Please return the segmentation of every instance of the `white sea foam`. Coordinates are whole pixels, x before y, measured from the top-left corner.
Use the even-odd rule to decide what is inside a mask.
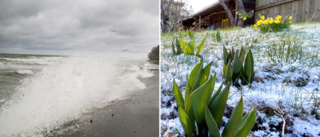
[[[15,72],[22,75],[28,75],[33,74],[33,71],[30,70],[20,69]]]
[[[145,84],[140,81],[137,77],[148,77],[153,75],[145,69],[136,69],[136,66],[145,62],[137,58],[118,56],[117,58],[103,57],[76,57],[66,58],[56,65],[50,65],[46,67],[40,72],[35,74],[31,77],[23,81],[22,85],[19,86],[17,94],[14,95],[10,101],[6,101],[0,112],[0,136],[39,136],[44,135],[36,132],[41,132],[45,129],[51,129],[71,120],[79,118],[83,112],[105,104],[109,101],[123,97],[139,89],[145,88]]]
[[[1,58],[8,61],[22,62],[25,63],[34,64],[45,65],[49,65],[54,63],[58,60],[62,59],[64,57],[33,57],[29,58]]]

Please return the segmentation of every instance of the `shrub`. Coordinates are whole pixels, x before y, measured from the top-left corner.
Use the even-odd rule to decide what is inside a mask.
[[[153,47],[151,51],[148,55],[149,60],[157,62],[159,62],[159,45],[155,47]]]
[[[275,19],[271,18],[269,18],[265,19],[265,17],[263,14],[260,18],[260,21],[259,19],[255,25],[254,23],[254,27],[256,27],[260,29],[260,32],[264,33],[271,32],[278,32],[286,28],[289,28],[292,23],[291,20],[292,20],[292,16],[290,16],[286,19],[282,20],[282,16],[278,15]]]
[[[249,18],[253,17],[254,13],[254,12],[252,9],[250,12],[246,12],[243,10],[242,10],[238,12],[235,13],[240,16],[241,19],[245,21],[246,20]]]
[[[185,132],[188,137],[197,136],[207,136],[220,137],[219,129],[221,124],[226,104],[228,97],[230,87],[230,83],[222,90],[223,83],[216,92],[212,95],[215,83],[216,74],[215,76],[210,75],[210,67],[212,62],[203,68],[202,67],[203,63],[201,59],[192,70],[186,84],[185,92],[185,96],[184,100],[180,90],[174,80],[173,85],[173,91],[178,107],[179,119],[183,128]],[[251,109],[243,118],[243,101],[241,96],[240,101],[232,112],[231,116],[222,133],[222,137],[229,137],[247,136],[251,130],[255,123],[256,115],[256,108]]]

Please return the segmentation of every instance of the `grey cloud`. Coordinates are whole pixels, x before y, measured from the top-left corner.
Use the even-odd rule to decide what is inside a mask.
[[[148,52],[154,46],[158,45],[159,37],[159,4],[158,0],[154,0],[108,1],[93,0],[89,1],[83,0],[61,0],[57,1],[41,0],[0,0],[0,52],[17,52],[42,51],[50,50],[51,53],[64,51],[63,52],[75,50],[94,51],[104,51],[119,50],[125,48],[135,52]]]

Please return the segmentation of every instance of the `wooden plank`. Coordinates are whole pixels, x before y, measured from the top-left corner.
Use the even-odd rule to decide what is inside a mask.
[[[292,3],[288,3],[286,4],[288,8],[287,7],[288,11],[287,9],[287,14],[291,16],[293,15],[292,10],[292,5],[293,7]]]
[[[265,4],[261,6],[257,7],[256,8],[257,11],[264,9],[265,9],[276,6],[290,2],[296,1],[298,0],[280,0],[282,1],[272,2],[274,3]],[[263,1],[265,2],[269,2],[269,0],[267,1]]]
[[[289,15],[289,11],[288,4],[290,3],[285,3],[287,4],[283,4],[283,14],[287,16]]]
[[[308,4],[310,4],[310,0],[306,0],[302,2],[304,3],[304,8],[302,16],[303,16],[302,21],[305,21],[309,19],[309,17],[310,19],[312,15],[309,14],[310,5]]]
[[[314,15],[314,17],[316,16],[315,11],[315,7],[316,9],[315,5],[315,3],[316,5],[315,0],[310,0],[309,4],[310,6],[309,10],[310,18]],[[315,18],[313,18],[312,21],[315,21],[317,19]]]
[[[303,5],[303,1],[298,1],[298,5],[300,5],[296,8],[298,8],[297,11],[298,11],[297,14],[297,22],[301,22],[302,20],[302,15],[303,9],[302,11]],[[300,6],[300,7],[299,8],[299,6]]]
[[[293,2],[293,13],[294,21],[297,22],[298,22],[298,14],[299,2],[297,1],[295,2]]]
[[[315,11],[316,21],[320,21],[320,1],[318,0],[316,0],[315,9]]]

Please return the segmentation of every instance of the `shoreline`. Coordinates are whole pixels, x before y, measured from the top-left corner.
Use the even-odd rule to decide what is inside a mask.
[[[128,96],[121,99],[110,101],[110,104],[102,108],[83,114],[80,119],[68,123],[62,128],[53,132],[52,136],[71,137],[79,137],[86,136],[95,137],[114,136],[149,137],[156,137],[160,135],[159,130],[159,71],[152,71],[153,76],[148,78],[139,78],[146,86],[146,88],[139,90]]]

